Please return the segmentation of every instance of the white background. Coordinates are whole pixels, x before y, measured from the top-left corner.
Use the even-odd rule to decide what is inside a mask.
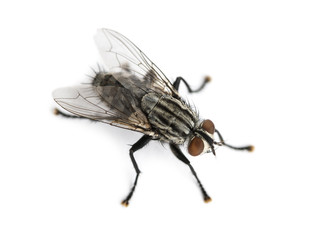
[[[322,11],[320,1],[198,1],[192,4],[187,1],[51,1],[31,1],[2,1],[0,5],[0,78],[1,83],[0,106],[1,111],[0,192],[0,239],[307,239],[322,239],[322,191],[321,117]],[[50,95],[55,88],[74,85],[84,81],[91,68],[100,61],[92,38],[97,28],[103,27],[114,29],[130,38],[163,70],[171,81],[181,75],[193,86],[198,86],[203,76],[210,75],[213,80],[201,94],[189,95],[183,86],[180,92],[197,106],[202,117],[212,119],[227,141],[234,145],[254,144],[256,148],[254,153],[232,151],[223,147],[217,149],[217,158],[210,154],[190,159],[213,202],[204,204],[200,192],[188,168],[173,157],[168,148],[154,142],[135,155],[142,172],[136,191],[129,207],[119,205],[131,186],[135,176],[128,154],[129,145],[140,139],[140,134],[86,121],[64,119],[51,114],[55,104]]]

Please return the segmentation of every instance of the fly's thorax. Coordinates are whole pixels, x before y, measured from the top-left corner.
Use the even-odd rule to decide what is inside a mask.
[[[149,93],[142,98],[141,105],[142,110],[146,114],[150,124],[156,133],[158,133],[162,141],[171,142],[177,144],[183,144],[187,138],[191,135],[193,130],[198,122],[198,118],[196,113],[191,109],[191,107],[181,100],[180,100],[168,95],[161,96],[155,93]]]

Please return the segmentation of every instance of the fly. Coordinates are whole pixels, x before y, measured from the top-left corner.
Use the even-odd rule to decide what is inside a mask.
[[[206,77],[198,89],[192,90],[188,83],[181,77],[177,77],[173,84],[168,79],[158,67],[135,45],[128,39],[119,33],[109,29],[99,29],[95,36],[95,40],[104,62],[104,69],[99,68],[89,85],[82,85],[74,87],[57,89],[53,93],[54,100],[63,108],[74,115],[66,114],[55,108],[55,114],[70,118],[84,118],[105,123],[122,128],[143,133],[142,137],[130,148],[129,153],[136,175],[133,185],[128,194],[121,203],[127,207],[137,185],[140,174],[140,170],[133,154],[152,140],[158,140],[169,144],[171,150],[175,156],[189,167],[198,184],[205,202],[212,201],[203,186],[190,162],[180,149],[181,145],[186,145],[189,155],[196,156],[206,152],[212,152],[215,156],[215,146],[226,146],[233,149],[251,151],[255,148],[251,145],[240,147],[235,147],[226,143],[212,121],[208,119],[201,119],[194,108],[181,98],[178,91],[181,82],[185,85],[190,93],[199,92],[210,82],[210,78]],[[214,135],[218,137],[219,141],[215,141]]]

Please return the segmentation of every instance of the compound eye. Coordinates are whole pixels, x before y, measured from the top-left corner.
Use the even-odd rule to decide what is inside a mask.
[[[188,146],[188,150],[189,154],[193,156],[197,156],[201,154],[203,152],[204,148],[204,143],[202,139],[198,137],[194,137],[190,142]]]
[[[206,131],[211,134],[214,134],[215,130],[215,128],[214,124],[211,120],[207,119],[208,120],[204,120],[202,124],[202,128]]]

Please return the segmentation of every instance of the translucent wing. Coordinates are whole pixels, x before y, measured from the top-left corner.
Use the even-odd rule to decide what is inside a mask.
[[[178,95],[177,91],[173,87],[171,83],[158,67],[135,45],[131,41],[121,34],[112,30],[106,29],[99,29],[95,36],[95,40],[108,72],[113,73],[119,73],[125,70],[130,72],[136,76],[138,80],[145,81],[149,80],[149,84],[146,85],[148,91],[153,91],[161,94]],[[126,81],[121,83],[125,85]]]
[[[156,136],[156,134],[152,131],[149,123],[145,115],[138,107],[138,100],[134,98],[130,91],[128,89],[111,84],[107,86],[103,86],[83,85],[75,87],[58,89],[53,92],[53,98],[61,107],[74,114],[113,125],[119,127],[135,131],[141,132],[147,135]]]

